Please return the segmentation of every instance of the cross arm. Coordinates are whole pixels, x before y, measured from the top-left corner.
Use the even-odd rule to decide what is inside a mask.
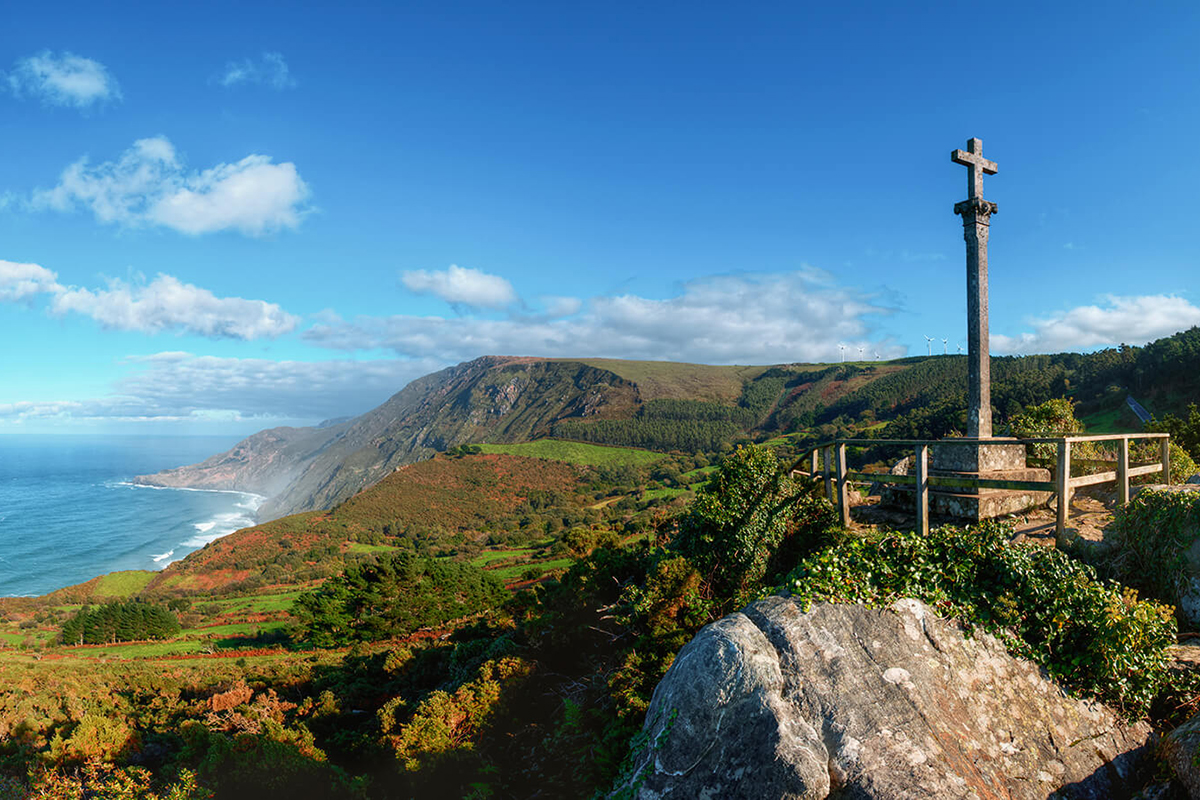
[[[951,154],[952,161],[955,163],[968,166],[979,166],[987,174],[997,174],[998,168],[996,163],[982,157],[982,156],[959,149],[955,149]]]

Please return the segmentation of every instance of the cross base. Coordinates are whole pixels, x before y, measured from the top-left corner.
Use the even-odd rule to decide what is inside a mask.
[[[1025,445],[1005,438],[977,439],[954,438],[930,444],[930,475],[972,479],[1050,482],[1050,470],[1026,467]],[[929,491],[930,514],[961,520],[976,522],[1030,510],[1045,505],[1054,493],[1019,489],[942,489],[931,487]],[[883,490],[882,502],[903,508],[912,508],[915,488],[908,486],[890,486]]]

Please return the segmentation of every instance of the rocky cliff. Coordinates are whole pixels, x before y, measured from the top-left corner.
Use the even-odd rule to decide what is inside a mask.
[[[578,362],[498,357],[484,357],[420,378],[370,412],[331,427],[269,429],[245,439],[230,450],[198,464],[137,477],[136,482],[151,485],[242,490],[262,494],[269,498],[259,510],[260,522],[307,510],[327,508],[371,485],[399,467],[465,443],[523,441],[563,419],[629,416],[639,403],[637,386],[610,371]]]

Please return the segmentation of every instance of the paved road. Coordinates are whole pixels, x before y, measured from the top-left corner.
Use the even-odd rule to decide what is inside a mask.
[[[1126,401],[1128,405],[1144,424],[1151,421],[1151,416],[1149,412],[1130,395],[1128,395]]]

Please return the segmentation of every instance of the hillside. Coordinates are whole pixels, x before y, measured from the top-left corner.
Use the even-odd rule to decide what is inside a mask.
[[[546,437],[667,452],[716,453],[739,441],[791,434],[799,443],[867,431],[889,438],[938,437],[965,427],[966,356],[936,356],[830,365],[718,366],[645,361],[543,359],[487,356],[415,380],[382,405],[357,418],[320,428],[276,428],[249,437],[230,450],[198,464],[136,478],[146,484],[244,490],[268,496],[258,515],[265,521],[293,513],[330,508],[401,467],[467,443],[510,444]],[[1193,329],[1140,348],[1124,347],[1096,352],[992,358],[994,418],[999,426],[1026,406],[1064,395],[1076,400],[1084,420],[1096,431],[1139,430],[1142,426],[1124,402],[1131,392],[1155,414],[1181,413],[1200,388],[1200,329]]]

